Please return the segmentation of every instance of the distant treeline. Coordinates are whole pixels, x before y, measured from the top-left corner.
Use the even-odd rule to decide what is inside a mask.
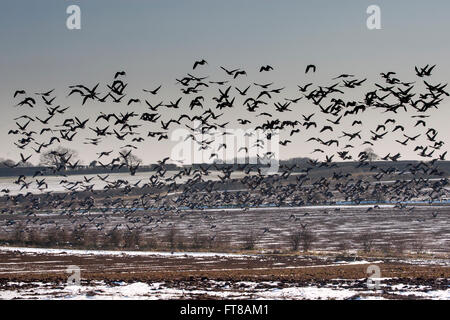
[[[40,171],[46,175],[81,175],[98,174],[121,173],[126,173],[130,170],[125,166],[119,169],[115,168],[96,166],[79,166],[74,169],[69,168],[63,171],[55,172],[52,167],[38,166],[31,166],[10,168],[6,166],[0,166],[0,177],[33,176],[36,172]],[[394,168],[398,171],[407,171],[410,165],[417,165],[420,161],[408,161],[372,161],[369,166],[360,167],[360,162],[345,161],[347,162],[331,162],[338,167],[315,167],[314,172],[320,172],[333,171],[345,173],[351,173],[366,172],[370,171],[371,166],[375,166],[383,170],[390,168]],[[242,171],[244,168],[244,164],[208,164],[204,163],[200,164],[185,165],[181,167],[174,164],[164,164],[165,169],[169,171],[178,171],[184,168],[200,169],[200,167],[213,171],[220,170],[227,167],[234,171]],[[280,161],[280,172],[286,171],[286,168],[296,164],[296,167],[291,170],[293,172],[300,172],[304,169],[311,167],[311,165],[308,158],[293,158],[295,159],[284,160]],[[450,161],[438,161],[435,163],[437,170],[444,172],[444,176],[450,176]],[[154,171],[158,168],[157,164],[139,166],[136,172],[149,172]],[[252,164],[252,168],[257,168],[268,167],[265,164]]]
[[[78,175],[99,174],[120,173],[124,173],[129,172],[129,169],[125,166],[119,169],[117,168],[112,169],[108,167],[104,168],[99,166],[95,167],[84,166],[80,166],[74,169],[67,169],[63,171],[54,172],[53,168],[49,167],[41,166],[30,166],[26,167],[18,167],[12,168],[4,167],[0,167],[0,177],[13,177],[22,175],[27,176],[33,176],[36,172],[40,171],[46,175],[50,176],[53,175]],[[136,171],[141,172],[146,172],[155,171],[156,165],[149,165],[147,166],[142,166]],[[168,164],[164,166],[168,170],[180,170],[180,168],[173,164]]]

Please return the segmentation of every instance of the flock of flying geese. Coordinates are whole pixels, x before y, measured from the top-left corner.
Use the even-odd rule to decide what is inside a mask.
[[[2,214],[22,212],[27,215],[27,224],[48,227],[49,221],[39,218],[39,212],[53,210],[67,216],[76,229],[93,228],[105,231],[111,213],[122,214],[127,222],[123,224],[116,224],[114,228],[154,230],[165,223],[165,219],[172,214],[182,217],[203,209],[211,203],[213,207],[234,206],[244,209],[268,205],[275,206],[300,206],[313,203],[328,203],[340,198],[357,203],[380,194],[387,196],[399,209],[411,211],[415,208],[406,204],[408,200],[420,198],[432,201],[447,195],[448,178],[435,164],[445,159],[446,153],[441,151],[444,143],[427,119],[449,93],[445,91],[447,84],[432,84],[429,78],[435,66],[415,67],[416,82],[401,81],[395,72],[380,73],[382,81],[366,92],[360,101],[343,99],[345,93],[358,87],[360,91],[368,79],[357,79],[353,74],[342,74],[332,78],[332,85],[315,86],[311,83],[297,85],[296,96],[282,97],[285,87],[276,87],[273,82],[263,83],[251,82],[242,87],[232,82],[248,80],[247,70],[220,66],[223,79],[214,81],[208,77],[192,74],[208,67],[208,62],[203,59],[193,63],[193,70],[175,81],[181,93],[177,100],[154,103],[163,86],[142,90],[142,96],[129,96],[125,71],[118,71],[102,91],[99,83],[93,86],[78,84],[69,86],[67,96],[79,99],[82,108],[90,108],[92,104],[102,103],[104,107],[97,117],[66,116],[71,108],[56,103],[55,89],[31,94],[22,89],[14,92],[15,108],[24,112],[14,119],[16,127],[7,133],[15,136],[20,160],[9,167],[23,167],[33,154],[49,153],[57,161],[46,169],[38,168],[32,177],[19,176],[15,182],[23,192],[13,196],[8,189],[1,190],[3,197]],[[294,146],[293,137],[304,137],[306,142],[315,144],[313,154],[322,155],[326,160],[310,159],[303,165],[282,163],[278,174],[264,175],[259,164],[222,165],[218,163],[182,167],[170,177],[167,167],[169,157],[158,161],[150,178],[131,183],[125,179],[112,179],[109,174],[85,177],[80,181],[71,181],[66,172],[80,166],[71,153],[59,151],[56,146],[72,142],[86,134],[83,143],[100,147],[104,139],[114,139],[107,149],[97,152],[97,165],[112,172],[127,167],[133,176],[139,169],[140,162],[132,160],[132,152],[142,146],[146,140],[161,141],[169,139],[170,130],[182,126],[192,132],[185,139],[196,139],[196,132],[222,134],[219,130],[229,127],[245,126],[260,130],[270,139],[277,132],[283,132],[288,137],[279,141],[281,147]],[[381,160],[389,161],[392,166],[380,166],[378,162],[373,162],[369,151],[353,152],[359,147],[368,148],[390,137],[401,147],[409,147],[423,160],[409,163],[400,171],[394,164],[401,159],[401,153],[381,155]],[[353,160],[356,167],[368,170],[371,179],[341,171],[339,161]],[[45,178],[49,175],[62,175],[60,183],[68,191],[63,193],[50,192]],[[368,112],[377,112],[386,118],[373,129],[362,121],[363,115]],[[212,148],[211,139],[195,141],[201,150]],[[116,113],[107,111],[110,104],[122,104],[124,112]],[[411,174],[410,178],[383,183],[383,178]],[[254,72],[260,75],[272,72],[274,68],[266,64]],[[317,70],[315,65],[307,65],[304,77],[311,77]],[[309,103],[314,110],[310,114],[305,113],[300,101]],[[324,169],[333,174],[328,178],[312,174]],[[231,122],[226,114],[248,114]],[[423,93],[414,92],[417,80],[425,89]],[[27,191],[34,183],[41,192],[37,194]],[[245,173],[244,177],[238,179],[231,177],[234,171]],[[218,171],[219,180],[209,179],[211,171]],[[177,109],[183,114],[164,120],[167,114],[173,115]],[[94,187],[96,179],[104,184],[103,190]],[[291,215],[286,221],[301,221],[301,218]],[[46,112],[44,116],[33,116],[34,110]],[[194,120],[201,124],[196,127],[190,126]],[[8,225],[15,225],[15,219],[9,219]],[[112,146],[120,146],[115,154]],[[207,91],[214,96],[208,100]],[[268,151],[263,157],[272,157]],[[217,227],[212,220],[211,229]],[[238,150],[249,152],[247,147]],[[280,120],[286,115],[290,120]],[[213,219],[205,214],[204,219]]]

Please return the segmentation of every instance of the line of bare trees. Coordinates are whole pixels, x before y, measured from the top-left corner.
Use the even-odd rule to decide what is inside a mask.
[[[0,236],[0,244],[37,246],[46,247],[55,247],[89,249],[124,249],[139,250],[150,249],[178,251],[187,250],[210,250],[215,249],[228,250],[253,250],[257,249],[261,234],[251,231],[244,235],[238,242],[233,244],[230,238],[218,235],[213,236],[195,233],[190,235],[183,235],[174,227],[170,228],[161,236],[145,234],[138,230],[113,229],[107,232],[102,232],[77,228],[69,231],[56,228],[57,227],[47,229],[43,232],[36,229],[26,228],[21,224],[17,224],[10,234]],[[351,248],[356,248],[366,254],[403,255],[407,249],[418,254],[424,253],[426,240],[423,236],[418,235],[415,239],[411,239],[382,237],[378,234],[367,232],[347,239],[335,244],[339,252],[347,252]],[[301,228],[292,231],[286,239],[288,243],[290,252],[310,252],[318,238],[310,228]],[[276,248],[278,253],[283,248]]]

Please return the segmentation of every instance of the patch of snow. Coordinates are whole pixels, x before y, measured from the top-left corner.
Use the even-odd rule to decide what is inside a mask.
[[[179,299],[207,295],[218,298],[227,299],[305,299],[309,300],[334,299],[380,300],[385,298],[381,297],[382,291],[372,291],[359,288],[348,289],[338,285],[320,287],[314,286],[299,287],[295,286],[280,288],[275,287],[280,284],[276,282],[259,282],[244,281],[225,286],[225,281],[210,281],[208,289],[199,289],[193,287],[182,289],[168,287],[162,282],[149,283],[137,282],[133,283],[117,282],[112,285],[107,285],[102,280],[85,285],[62,285],[38,282],[30,283],[9,282],[8,285],[14,285],[19,287],[15,290],[0,290],[0,299],[102,299]],[[398,284],[391,287],[386,287],[385,291],[392,295],[418,297],[429,299],[441,299],[446,300],[450,299],[450,290],[433,290],[427,291],[425,286],[419,286]],[[259,284],[270,284],[272,288],[258,288]]]
[[[66,249],[40,248],[11,247],[0,246],[0,251],[7,251],[12,252],[17,251],[23,253],[45,254],[64,255],[95,255],[118,256],[126,255],[129,256],[143,256],[186,257],[251,257],[252,255],[237,254],[229,253],[201,252],[173,252],[145,251],[125,251],[103,250],[88,250]]]

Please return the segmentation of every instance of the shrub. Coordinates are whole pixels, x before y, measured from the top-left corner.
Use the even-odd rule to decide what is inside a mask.
[[[297,251],[300,245],[301,239],[302,238],[301,231],[294,231],[289,237],[289,241],[291,246],[291,250],[293,251]]]
[[[55,227],[48,229],[46,232],[47,237],[46,240],[46,244],[50,246],[56,246],[65,244],[68,240],[68,238],[67,233],[63,230],[62,230]]]
[[[405,239],[398,239],[396,240],[395,240],[394,244],[396,252],[401,255],[402,254],[403,254],[406,249],[407,245],[407,243]]]
[[[301,243],[303,251],[305,252],[309,251],[312,247],[313,241],[314,243],[315,238],[313,234],[310,230],[305,228],[301,232]]]
[[[310,230],[306,228],[302,228],[301,230],[297,230],[292,233],[289,237],[289,242],[291,246],[292,251],[297,251],[301,245],[302,250],[305,252],[309,251],[311,249],[313,241],[315,240],[315,238],[313,234]]]
[[[364,252],[367,253],[371,252],[373,248],[374,243],[374,239],[373,235],[368,233],[364,233],[357,238],[358,241],[361,245]]]
[[[107,240],[110,248],[111,247],[116,248],[120,248],[122,244],[123,240],[123,233],[121,230],[117,229],[112,229],[107,235]]]
[[[170,249],[173,250],[176,246],[176,240],[177,230],[173,227],[167,231],[167,232],[165,237]]]
[[[387,240],[381,244],[380,245],[380,249],[381,251],[384,255],[388,255],[392,253],[392,245],[393,247],[392,241],[388,240]]]
[[[41,239],[38,233],[35,229],[31,229],[27,231],[27,242],[30,244],[34,245],[39,244],[41,243]]]
[[[154,249],[158,247],[158,243],[157,239],[153,236],[147,236],[143,241],[142,246],[145,246],[143,247]]]
[[[18,244],[22,244],[24,243],[26,238],[25,236],[24,227],[22,223],[18,223],[20,224],[16,224],[11,237],[11,241]]]
[[[196,233],[196,234],[193,235],[192,241],[191,248],[196,249],[202,249],[206,248],[208,244],[208,240],[207,237],[203,236],[201,236]]]
[[[129,248],[138,248],[140,243],[141,237],[140,233],[138,230],[134,229],[135,230],[128,231],[125,233],[124,238],[124,247]]]
[[[246,250],[252,250],[255,248],[257,240],[257,236],[255,235],[253,231],[248,234],[244,236],[243,241],[243,249]]]
[[[351,247],[349,242],[343,239],[341,239],[338,243],[337,247],[338,251],[343,252],[347,252],[350,248]]]
[[[425,241],[424,237],[420,236],[413,240],[413,241],[411,245],[412,246],[412,250],[414,250],[417,254],[421,254],[425,252]]]

